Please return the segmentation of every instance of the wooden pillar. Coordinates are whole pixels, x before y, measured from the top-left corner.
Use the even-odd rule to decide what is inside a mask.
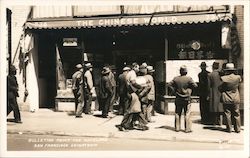
[[[166,77],[167,74],[166,63],[168,59],[168,40],[166,36],[165,41],[165,57],[164,66],[165,76],[164,74],[165,80],[164,78],[165,86],[165,96],[163,96],[163,99],[162,97],[164,103],[164,107],[163,111],[164,109],[164,114],[168,114],[168,102],[166,98],[165,97],[168,93],[168,91]]]

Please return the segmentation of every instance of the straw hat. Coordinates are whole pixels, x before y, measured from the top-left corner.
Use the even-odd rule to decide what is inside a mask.
[[[228,71],[230,71],[233,70],[231,71],[236,70],[233,63],[227,63],[225,69],[223,70]]]
[[[124,67],[123,70],[124,71],[128,71],[132,69],[128,67]]]
[[[155,69],[154,71],[153,66],[148,66],[146,67],[148,72],[150,73],[151,72],[155,72]]]
[[[87,68],[92,68],[93,67],[91,63],[86,63],[85,66]]]
[[[77,69],[81,69],[82,67],[82,65],[81,64],[77,64],[76,67]]]

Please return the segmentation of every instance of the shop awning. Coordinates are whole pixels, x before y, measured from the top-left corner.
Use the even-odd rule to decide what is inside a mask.
[[[231,20],[232,18],[232,14],[228,13],[219,13],[199,14],[195,13],[197,14],[178,14],[152,15],[131,16],[115,17],[106,17],[86,18],[78,19],[58,20],[53,19],[41,21],[30,21],[25,23],[25,29],[66,29],[71,28],[75,29],[80,28],[91,28],[102,27],[137,26],[159,25],[182,24],[205,23],[206,23],[218,21],[224,21]]]

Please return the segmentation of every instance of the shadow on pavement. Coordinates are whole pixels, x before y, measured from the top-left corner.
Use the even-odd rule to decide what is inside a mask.
[[[94,114],[93,116],[97,117],[102,118],[102,114]]]
[[[76,115],[75,114],[75,112],[74,111],[71,111],[67,112],[67,115],[72,116]]]
[[[161,126],[159,127],[154,127],[157,129],[158,128],[162,128],[170,130],[175,131],[175,128],[171,126]]]
[[[203,129],[216,130],[217,131],[226,132],[226,129],[221,127],[211,126],[206,126],[204,127],[203,128]]]

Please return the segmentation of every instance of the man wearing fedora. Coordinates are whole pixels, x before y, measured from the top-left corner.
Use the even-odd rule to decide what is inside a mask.
[[[218,88],[221,84],[222,83],[220,74],[219,69],[219,64],[218,62],[214,62],[212,66],[213,71],[208,75],[209,96],[210,102],[209,110],[211,115],[211,122],[213,125],[217,125],[217,124],[221,126],[223,123],[223,112],[224,112],[222,103],[220,101],[221,96],[221,92],[218,89]]]
[[[14,113],[14,118],[16,123],[22,123],[21,118],[20,112],[17,101],[17,97],[19,97],[18,90],[18,85],[17,80],[15,74],[16,76],[16,67],[14,65],[10,65],[8,77],[7,75],[7,96],[8,100],[7,105],[7,115],[8,117],[9,113],[13,111]]]
[[[108,116],[108,114],[111,102],[112,94],[112,86],[109,76],[109,74],[111,71],[109,67],[103,67],[101,80],[100,81],[100,89],[99,93],[101,100],[102,112],[102,116],[103,118],[107,118]]]
[[[126,66],[126,67],[123,68],[123,72],[119,75],[118,80],[118,91],[120,99],[119,106],[119,113],[120,115],[124,115],[125,112],[128,106],[128,101],[126,100],[127,90],[127,84],[126,77],[127,73],[131,70],[131,68]]]
[[[185,130],[186,133],[188,133],[192,132],[191,127],[192,122],[190,116],[191,118],[191,98],[192,88],[194,88],[198,87],[191,77],[187,76],[187,67],[184,65],[183,64],[180,68],[180,76],[175,77],[168,85],[175,93],[176,97],[175,102],[176,107],[175,108],[175,131],[178,132],[180,131],[181,115],[183,110],[184,110]]]
[[[92,95],[93,86],[93,82],[92,73],[91,73],[93,69],[93,67],[91,63],[86,63],[85,65],[84,82],[84,113],[87,114],[92,114],[91,111]]]
[[[209,104],[208,95],[209,97],[208,88],[208,77],[209,71],[206,70],[207,67],[206,62],[202,62],[200,65],[201,71],[198,75],[199,81],[199,95],[200,107],[201,123],[204,124],[208,124],[209,122]]]
[[[81,64],[77,64],[76,67],[76,71],[72,76],[72,90],[74,95],[75,101],[75,112],[77,111],[77,107],[80,102],[82,105],[83,100],[82,99],[83,95],[82,97],[83,94],[81,93],[83,93],[81,88],[80,85],[81,85],[83,81],[82,82],[83,77],[82,79],[83,72],[83,68]]]
[[[232,125],[233,123],[234,130],[236,133],[240,133],[241,128],[240,113],[239,107],[240,103],[240,96],[238,88],[241,81],[241,79],[240,75],[236,75],[236,70],[233,63],[227,63],[226,66],[225,70],[224,68],[225,75],[221,77],[222,81],[222,83],[219,89],[221,92],[221,100],[223,104],[224,112],[224,113],[226,117],[226,122],[227,132],[231,133],[232,131]]]

